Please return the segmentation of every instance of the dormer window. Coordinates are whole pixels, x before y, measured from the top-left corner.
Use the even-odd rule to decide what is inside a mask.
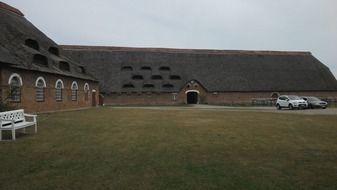
[[[84,67],[83,66],[79,66],[79,69],[81,73],[86,74],[86,71]]]
[[[44,67],[48,67],[48,59],[44,56],[40,54],[35,54],[33,58],[33,63],[39,66]]]
[[[62,61],[60,61],[59,64],[59,68],[63,71],[68,71],[69,72],[70,71],[70,67],[68,62]]]
[[[170,68],[166,66],[163,66],[158,69],[161,71],[170,71]]]
[[[164,83],[163,88],[172,88],[175,87],[171,84],[165,84]]]
[[[140,68],[142,69],[140,70],[148,71],[152,71],[152,68],[148,66],[144,66]]]
[[[170,78],[172,80],[181,80],[181,77],[177,75],[171,75]]]
[[[154,88],[154,85],[152,84],[145,84],[144,83],[143,88]]]
[[[123,88],[134,88],[136,87],[132,84],[125,84],[124,83]]]
[[[123,66],[121,69],[121,71],[133,71],[133,68],[130,66]]]
[[[28,39],[25,41],[25,45],[29,47],[38,51],[40,50],[39,45],[37,41],[32,39]]]
[[[143,80],[143,76],[139,75],[135,75],[131,77],[133,78],[131,79],[136,80]]]
[[[59,52],[58,48],[54,47],[51,47],[48,49],[49,53],[50,53],[56,56],[59,56]]]
[[[153,80],[162,80],[164,78],[160,75],[154,75],[150,78]]]

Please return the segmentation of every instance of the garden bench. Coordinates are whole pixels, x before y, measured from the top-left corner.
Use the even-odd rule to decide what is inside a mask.
[[[36,127],[35,128],[35,133],[37,133],[37,121],[36,119],[37,115],[35,115],[25,114],[23,109],[19,109],[19,110],[8,111],[4,112],[0,112],[0,142],[2,139],[2,131],[8,130],[6,131],[12,131],[12,140],[16,140],[15,131],[19,129],[23,129],[25,133],[25,128],[32,126]],[[28,121],[27,122],[26,117],[28,118],[28,117],[32,118],[32,121]]]

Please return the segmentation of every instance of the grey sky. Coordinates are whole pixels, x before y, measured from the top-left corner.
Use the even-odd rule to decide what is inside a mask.
[[[331,0],[204,0],[77,0],[5,0],[3,1],[20,9],[31,22],[55,41],[60,44],[93,45],[148,47],[197,48],[255,50],[297,50],[310,51],[319,59],[330,68],[336,77],[337,75],[337,0]]]

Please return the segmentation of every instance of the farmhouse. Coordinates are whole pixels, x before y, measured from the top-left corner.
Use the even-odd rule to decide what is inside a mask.
[[[65,45],[59,46],[30,23],[20,11],[3,3],[0,3],[0,19],[1,23],[0,50],[1,95],[3,100],[8,95],[11,102],[18,107],[38,111],[97,106],[99,99],[101,104],[112,105],[166,105],[189,104],[219,104],[250,103],[255,99],[275,99],[281,94],[311,95],[323,97],[337,97],[337,81],[329,69],[309,52],[250,51],[230,50],[213,50],[145,48],[108,47]]]
[[[0,2],[0,71],[1,97],[2,101],[9,101],[14,107],[35,111],[42,111],[64,109],[74,108],[95,106],[99,91],[98,86],[98,82],[94,77],[87,73],[85,67],[73,61],[64,55],[62,48],[50,39],[29,22],[19,10]]]

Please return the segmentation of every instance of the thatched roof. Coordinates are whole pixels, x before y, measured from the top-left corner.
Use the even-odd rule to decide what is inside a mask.
[[[90,72],[99,79],[101,87],[101,91],[106,93],[117,92],[147,92],[151,91],[156,92],[178,92],[189,80],[195,80],[199,82],[210,92],[240,92],[277,91],[281,92],[292,91],[337,91],[337,82],[328,68],[308,52],[252,51],[220,50],[165,49],[161,48],[134,48],[112,47],[74,46],[63,46],[65,53],[74,60],[87,66],[88,72]]]
[[[0,66],[8,66],[27,70],[38,71],[55,74],[90,80],[97,81],[91,76],[81,71],[84,71],[83,66],[71,60],[64,55],[62,48],[44,34],[28,21],[20,11],[4,3],[0,2]]]

